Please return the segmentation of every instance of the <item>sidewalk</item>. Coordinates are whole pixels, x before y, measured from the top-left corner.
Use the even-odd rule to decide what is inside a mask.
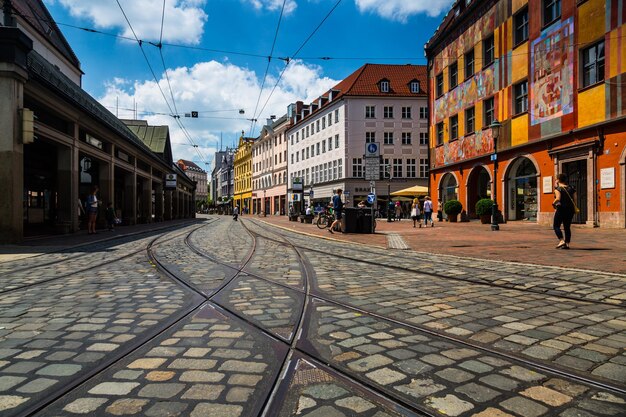
[[[385,219],[378,219],[376,234],[331,234],[326,230],[319,230],[316,225],[289,222],[287,217],[282,216],[254,217],[256,219],[294,231],[316,235],[325,238],[353,242],[380,247],[387,247],[387,235],[391,233],[400,235],[412,250],[459,256],[574,268],[619,273],[626,273],[626,231],[622,229],[604,229],[573,225],[572,230],[572,242],[570,251],[554,249],[558,242],[551,228],[527,222],[511,222],[500,225],[500,231],[491,232],[490,225],[483,225],[478,221],[459,223],[435,222],[435,228],[414,228],[411,219],[388,223]]]
[[[157,231],[165,229],[179,227],[201,221],[206,220],[207,216],[200,215],[195,219],[183,219],[154,223],[129,226],[119,226],[112,232],[105,230],[98,229],[96,235],[88,235],[86,230],[82,230],[76,233],[61,235],[55,235],[26,239],[20,244],[0,245],[0,263],[15,260],[22,259],[45,253],[61,251],[70,248],[114,239],[126,236],[131,236],[136,234]]]

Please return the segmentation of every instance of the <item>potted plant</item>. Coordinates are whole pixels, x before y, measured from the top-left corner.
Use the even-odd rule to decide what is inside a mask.
[[[476,213],[480,218],[482,224],[489,224],[491,219],[492,210],[493,204],[493,200],[486,198],[484,198],[479,200],[476,204],[475,209],[476,207]]]
[[[444,211],[448,217],[449,222],[457,222],[457,216],[461,213],[462,209],[463,208],[461,203],[457,200],[448,200],[444,205]]]

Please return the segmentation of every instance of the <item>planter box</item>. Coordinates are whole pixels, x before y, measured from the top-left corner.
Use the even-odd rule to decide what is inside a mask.
[[[481,224],[490,224],[491,222],[491,215],[487,214],[485,215],[481,215],[480,218]]]
[[[457,221],[458,215],[448,215],[448,220],[449,222],[453,222],[456,223]]]

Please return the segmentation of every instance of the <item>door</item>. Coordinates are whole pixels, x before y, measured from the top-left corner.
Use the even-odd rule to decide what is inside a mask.
[[[585,159],[564,163],[562,167],[563,171],[568,177],[569,185],[573,187],[576,191],[574,198],[575,203],[580,210],[580,213],[575,215],[573,219],[573,223],[585,224],[587,217],[587,162]]]

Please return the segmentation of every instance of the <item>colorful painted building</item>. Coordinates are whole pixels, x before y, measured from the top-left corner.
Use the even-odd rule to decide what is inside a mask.
[[[246,213],[250,212],[252,195],[252,148],[253,138],[247,138],[242,135],[240,138],[237,150],[235,151],[233,164],[234,168],[234,206],[239,206],[241,213]]]
[[[482,197],[492,197],[495,184],[498,203],[506,221],[521,220],[550,224],[553,217],[553,188],[555,175],[564,171],[577,191],[575,199],[582,212],[575,216],[574,222],[603,227],[626,227],[625,201],[626,161],[626,89],[624,85],[626,64],[622,57],[626,51],[626,41],[622,34],[626,17],[624,0],[457,0],[425,48],[429,64],[430,141],[431,193],[439,200],[459,199],[470,217],[474,217],[476,201]],[[494,144],[491,125],[496,120],[502,124],[498,141]],[[497,153],[498,169],[494,180],[494,153]]]

